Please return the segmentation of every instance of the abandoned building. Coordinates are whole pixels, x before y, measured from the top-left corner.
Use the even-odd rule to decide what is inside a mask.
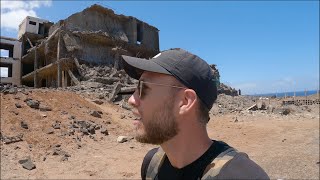
[[[19,38],[22,43],[22,56],[21,60],[22,66],[22,84],[34,87],[64,87],[80,83],[78,77],[82,75],[78,70],[79,65],[83,63],[87,64],[106,65],[120,69],[122,65],[120,59],[121,55],[127,55],[148,58],[152,57],[159,52],[159,40],[158,29],[131,16],[117,15],[111,10],[98,5],[94,5],[86,9],[54,24],[44,20],[28,17],[23,21],[19,27]]]
[[[1,53],[0,65],[1,75],[1,83],[4,84],[20,85],[21,83],[21,42],[16,39],[1,36],[0,39],[0,47],[3,52],[4,53]]]
[[[156,28],[134,17],[115,14],[114,11],[96,4],[55,23],[55,24],[47,20],[27,16],[19,25],[18,40],[7,38],[1,38],[1,49],[9,50],[9,58],[1,58],[1,68],[8,68],[8,78],[1,77],[1,83],[6,83],[18,85],[24,85],[37,88],[44,87],[54,87],[52,88],[89,84],[97,87],[102,85],[109,88],[111,94],[116,94],[119,92],[128,93],[132,93],[135,88],[134,83],[122,69],[121,55],[133,56],[148,59],[159,53],[159,30]],[[211,67],[217,82],[218,90],[221,86],[220,83],[220,75],[216,65],[212,64]],[[223,88],[220,92],[230,91],[229,89]],[[119,81],[121,85],[116,85]]]

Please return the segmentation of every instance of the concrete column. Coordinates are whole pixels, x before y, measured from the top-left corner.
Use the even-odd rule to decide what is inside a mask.
[[[35,48],[35,52],[34,63],[34,88],[37,88],[38,86],[38,76],[37,78],[38,74],[37,76],[38,62],[38,55],[37,48]]]
[[[59,33],[58,41],[57,50],[57,64],[58,62],[57,67],[58,65],[57,72],[57,87],[61,87],[61,72],[62,74],[61,63],[58,61],[60,61],[60,57],[61,43],[61,33]]]
[[[63,70],[62,73],[60,74],[62,74],[61,78],[61,82],[62,86],[60,87],[64,88],[65,86],[65,74]]]

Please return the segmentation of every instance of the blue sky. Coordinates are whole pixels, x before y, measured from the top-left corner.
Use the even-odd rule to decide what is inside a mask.
[[[259,1],[250,2],[246,1],[212,1],[177,1],[173,2],[165,1],[155,1],[151,2],[143,1],[31,1],[23,2],[15,1],[5,2],[1,1],[1,36],[17,37],[17,26],[21,21],[21,16],[32,15],[55,22],[65,18],[95,3],[114,10],[118,14],[133,16],[158,28],[160,40],[160,49],[164,50],[173,47],[180,47],[200,56],[210,64],[216,64],[220,72],[222,82],[237,89],[241,89],[244,94],[254,94],[278,92],[312,90],[319,89],[319,1]]]

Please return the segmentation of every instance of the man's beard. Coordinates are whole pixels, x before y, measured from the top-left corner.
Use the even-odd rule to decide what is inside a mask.
[[[136,136],[136,140],[142,143],[155,144],[159,145],[169,140],[178,134],[178,126],[173,111],[173,102],[169,100],[169,102],[165,103],[155,110],[151,119],[144,120],[144,122],[142,126],[138,127],[139,128],[143,128],[143,133],[138,132]]]

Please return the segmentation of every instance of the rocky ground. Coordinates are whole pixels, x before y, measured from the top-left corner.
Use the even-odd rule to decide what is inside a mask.
[[[43,89],[21,88],[9,88],[1,91],[1,179],[121,179],[139,179],[142,160],[146,152],[155,146],[138,143],[132,138],[133,134],[131,120],[134,118],[123,101],[115,104],[109,103],[108,98],[99,98],[92,95],[89,90],[82,89],[81,93],[73,89]],[[215,139],[225,141],[239,150],[247,153],[254,160],[264,168],[271,178],[292,179],[319,179],[319,104],[304,106],[281,106],[282,99],[261,99],[254,97],[220,95],[211,112],[211,119],[208,125],[209,136]],[[103,94],[103,89],[97,90],[97,88],[92,90],[98,94]],[[320,98],[315,95],[309,98]]]

